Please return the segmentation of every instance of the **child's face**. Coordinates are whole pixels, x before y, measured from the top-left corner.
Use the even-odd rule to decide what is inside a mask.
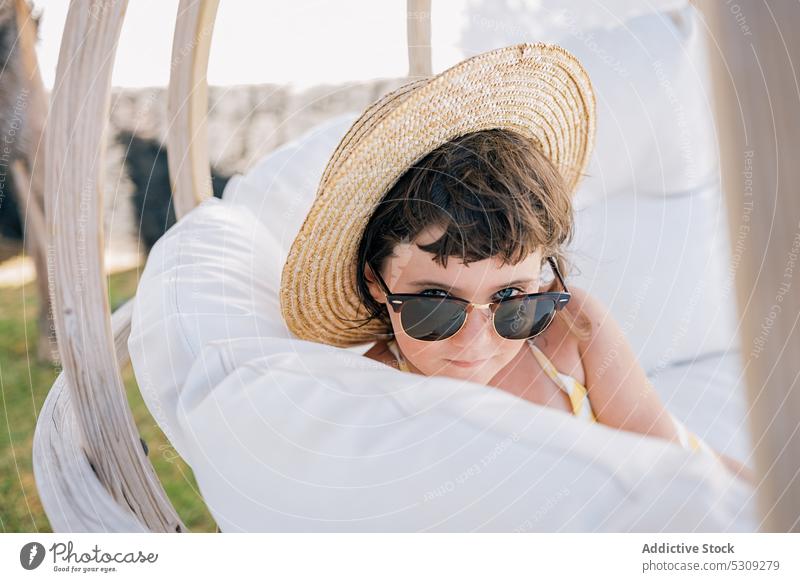
[[[443,231],[429,228],[412,243],[397,245],[392,256],[387,258],[381,273],[392,293],[424,293],[442,296],[448,294],[474,303],[485,304],[505,297],[538,292],[542,253],[538,250],[516,265],[501,265],[501,259],[493,257],[465,265],[458,257],[448,257],[446,269],[432,260],[434,255],[420,249],[417,244],[423,245],[437,240]],[[387,305],[398,346],[412,369],[425,375],[447,376],[486,384],[518,354],[525,340],[509,340],[501,337],[494,331],[490,311],[486,309],[472,309],[460,331],[447,339],[436,341],[424,341],[411,338],[402,330],[400,315]],[[368,273],[369,288],[376,300],[385,304],[386,298],[379,286]],[[461,366],[453,360],[472,364]]]

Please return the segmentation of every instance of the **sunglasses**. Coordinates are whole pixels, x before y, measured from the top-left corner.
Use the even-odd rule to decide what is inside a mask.
[[[450,338],[460,331],[466,322],[468,314],[475,308],[490,310],[494,330],[501,338],[515,340],[534,338],[543,333],[554,319],[556,311],[564,309],[571,297],[553,257],[547,258],[564,291],[560,292],[543,292],[520,295],[485,304],[476,304],[454,296],[441,297],[419,294],[396,294],[391,292],[379,272],[368,263],[371,270],[375,275],[393,310],[399,314],[403,331],[412,338],[423,341],[437,341]]]

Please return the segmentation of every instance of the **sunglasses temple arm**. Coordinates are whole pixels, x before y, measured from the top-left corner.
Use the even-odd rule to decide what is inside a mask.
[[[561,275],[557,266],[557,263],[554,257],[547,257],[554,272],[565,292],[570,293],[566,285],[564,280]]]

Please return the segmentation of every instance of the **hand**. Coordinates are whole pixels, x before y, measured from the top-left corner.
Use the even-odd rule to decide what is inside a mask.
[[[756,480],[754,472],[745,465],[732,458],[715,451],[714,452],[725,466],[736,476],[750,483],[751,485],[756,486]]]

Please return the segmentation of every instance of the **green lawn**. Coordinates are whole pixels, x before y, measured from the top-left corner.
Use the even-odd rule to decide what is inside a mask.
[[[36,362],[36,321],[38,300],[34,283],[22,287],[0,288],[0,396],[3,415],[0,419],[0,532],[52,532],[51,527],[40,501],[33,474],[31,457],[33,436],[38,413],[57,374],[56,367]],[[139,393],[129,364],[123,372],[129,402],[139,431],[149,448],[149,457],[169,497],[187,527],[192,531],[213,532],[217,527],[204,504],[191,471],[181,459],[174,457],[174,451],[152,418]],[[109,282],[110,300],[113,310],[134,294],[138,275],[136,270],[111,276]]]

